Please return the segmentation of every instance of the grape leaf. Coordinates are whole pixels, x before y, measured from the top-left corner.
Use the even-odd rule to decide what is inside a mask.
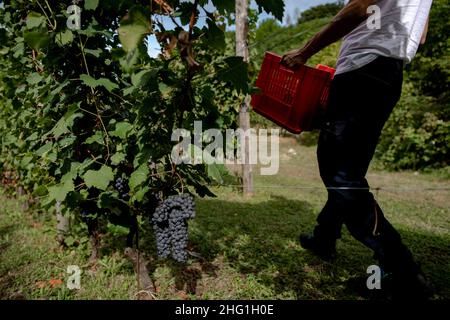
[[[146,186],[142,188],[141,188],[132,196],[132,200],[135,201],[141,202],[143,199],[145,195],[149,190],[149,188],[150,187]]]
[[[207,167],[207,173],[209,177],[213,179],[217,182],[221,184],[223,183],[223,179],[221,173],[221,171],[217,164],[213,163],[214,164],[209,164]]]
[[[98,7],[99,1],[100,0],[85,0],[84,8],[87,10],[94,10]]]
[[[230,12],[230,13],[234,12],[235,8],[235,0],[212,0],[213,5],[216,7],[220,14],[221,13]]]
[[[24,39],[27,44],[33,49],[37,51],[42,48],[46,47],[49,43],[50,39],[49,35],[45,32],[41,32],[31,31],[33,32],[28,32],[24,33]]]
[[[100,49],[87,49],[85,48],[84,50],[86,54],[90,54],[96,57],[97,58],[99,57],[102,52],[102,50]]]
[[[159,70],[160,69],[154,68],[156,69],[147,70],[143,70],[139,72],[132,75],[131,77],[131,81],[133,85],[133,86],[138,87],[145,86],[148,82],[149,80],[154,79],[157,74]]]
[[[225,61],[229,68],[222,70],[219,74],[220,78],[224,81],[231,83],[234,87],[237,90],[245,93],[248,92],[248,75],[247,71],[248,65],[244,62],[242,57],[229,57],[225,59]]]
[[[89,187],[93,187],[97,188],[101,190],[106,190],[108,184],[112,181],[114,177],[112,169],[110,167],[103,165],[100,170],[96,171],[97,170],[88,170],[84,175],[84,180],[85,184]]]
[[[58,45],[63,46],[72,42],[74,38],[73,34],[71,30],[65,30],[67,31],[57,33],[56,36],[56,41]]]
[[[92,136],[88,137],[84,143],[87,144],[91,144],[96,143],[100,145],[103,145],[104,143],[103,133],[100,131],[96,131]]]
[[[119,39],[125,51],[129,52],[135,49],[142,40],[145,35],[149,34],[152,30],[151,23],[149,17],[140,6],[135,6],[130,9],[128,13],[122,20],[120,26],[118,30],[119,35]]]
[[[28,29],[32,29],[40,26],[45,22],[45,18],[40,14],[35,12],[30,12],[27,17],[26,22],[27,27]]]
[[[129,72],[131,71],[133,66],[137,63],[139,56],[139,51],[137,50],[132,50],[119,59],[119,62],[121,66],[124,71]],[[126,51],[121,50],[124,52]]]
[[[115,89],[119,88],[119,86],[108,79],[106,78],[95,79],[89,75],[85,74],[81,74],[80,76],[80,80],[86,85],[92,88],[94,88],[98,86],[102,86],[108,90],[110,92],[111,92]]]
[[[31,73],[27,78],[27,82],[32,85],[34,85],[40,82],[43,78],[39,73],[35,72],[33,73]]]
[[[53,143],[51,142],[49,142],[47,143],[41,147],[35,152],[37,156],[43,157],[41,156],[43,156],[51,150],[53,146]]]
[[[109,92],[111,92],[115,89],[119,88],[119,86],[108,79],[106,78],[101,78],[97,80],[98,85],[105,87]]]
[[[119,164],[123,161],[125,160],[126,155],[124,153],[118,152],[114,154],[111,158],[112,165],[113,164],[117,165]]]
[[[268,13],[271,13],[276,18],[281,21],[283,20],[284,12],[285,5],[283,0],[256,0],[257,5],[259,6],[260,10],[262,9]]]
[[[116,124],[115,130],[110,132],[110,135],[124,139],[126,138],[128,133],[132,130],[133,126],[129,123],[127,122],[120,122]]]
[[[223,30],[218,27],[216,23],[212,20],[211,19],[207,19],[208,28],[206,25],[203,29],[205,32],[205,40],[209,46],[210,46],[218,50],[224,50],[226,46],[225,39],[225,34]]]
[[[140,185],[146,180],[149,173],[148,165],[145,163],[140,166],[131,174],[129,182],[129,187],[133,190]]]
[[[56,139],[65,133],[69,132],[69,129],[72,128],[75,119],[83,116],[83,114],[75,111],[78,111],[78,107],[79,106],[75,105],[69,108],[69,109],[64,115],[57,123],[52,129],[49,133],[53,135]]]
[[[74,191],[74,184],[72,180],[70,179],[71,180],[66,180],[65,182],[48,188],[49,200],[64,201],[66,197],[69,192]]]

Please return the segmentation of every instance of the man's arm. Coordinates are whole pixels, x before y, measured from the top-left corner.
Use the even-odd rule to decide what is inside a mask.
[[[422,37],[420,43],[421,45],[425,44],[427,37],[429,25],[429,18],[428,18],[424,31],[422,35]]]
[[[331,44],[339,40],[355,29],[360,24],[368,18],[367,8],[372,5],[378,2],[378,0],[351,0],[333,19],[332,21],[319,32],[302,48],[289,52],[283,56],[282,64],[290,68],[300,67],[298,66],[305,64],[308,59],[315,54]]]

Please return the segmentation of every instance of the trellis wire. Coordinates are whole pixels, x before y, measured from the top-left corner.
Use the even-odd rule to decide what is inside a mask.
[[[437,188],[407,188],[385,187],[328,187],[310,186],[288,185],[260,185],[254,187],[256,188],[265,189],[269,188],[278,189],[288,189],[311,190],[357,190],[380,191],[390,191],[413,192],[441,191],[450,191],[450,186],[442,188],[443,187]],[[236,184],[224,184],[217,186],[226,187],[239,187],[242,185]]]

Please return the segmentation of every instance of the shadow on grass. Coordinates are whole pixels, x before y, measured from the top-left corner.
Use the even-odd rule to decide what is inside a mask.
[[[201,256],[200,262],[202,271],[214,276],[218,267],[213,261],[220,255],[224,256],[227,261],[235,270],[243,275],[252,276],[281,295],[287,291],[295,292],[298,297],[302,297],[303,281],[307,276],[304,271],[305,261],[305,256],[296,242],[301,231],[310,230],[315,222],[314,210],[307,202],[288,200],[282,197],[273,197],[269,200],[257,203],[245,203],[216,200],[199,200],[197,204],[197,218],[191,223],[190,236],[190,241],[193,251],[198,252]],[[179,285],[183,285],[186,274],[185,270],[173,267],[172,271],[176,278]],[[200,275],[196,274],[186,279],[186,284],[195,290],[195,285],[192,284],[193,280],[198,279]],[[310,255],[312,264],[322,264]]]
[[[325,263],[300,247],[298,243],[298,234],[313,230],[317,211],[307,202],[271,196],[267,201],[259,202],[251,200],[245,202],[208,199],[197,201],[197,217],[190,224],[190,250],[199,253],[201,258],[195,259],[192,265],[181,265],[168,261],[155,259],[156,255],[152,230],[148,225],[142,232],[142,244],[140,249],[151,257],[152,261],[149,271],[153,281],[156,268],[161,265],[169,266],[175,279],[175,287],[180,290],[185,289],[187,293],[200,296],[198,287],[201,280],[206,274],[219,282],[233,281],[233,275],[242,276],[243,281],[238,283],[240,293],[234,298],[262,298],[333,299],[360,299],[360,295],[348,286],[347,282],[356,276],[364,276],[368,266],[375,263],[371,256],[371,252],[344,232],[344,237],[338,244],[339,257],[335,263]],[[450,235],[439,235],[419,229],[415,230],[397,226],[406,244],[411,250],[436,288],[437,293],[440,298],[450,299]],[[19,264],[6,263],[2,258],[15,242],[0,243],[0,299],[14,298],[8,290],[17,282],[16,275],[35,258],[26,254]],[[102,253],[106,255],[125,247],[125,237],[112,237]],[[18,225],[0,225],[0,239],[4,239],[7,234],[12,240]],[[131,263],[121,271],[133,273]],[[225,264],[231,268],[231,276],[227,277],[225,268]],[[219,291],[220,286],[215,283],[211,286]],[[259,284],[254,288],[250,287],[255,283]],[[261,290],[262,286],[270,290]],[[249,282],[244,279],[255,279]]]
[[[9,299],[22,299],[22,296],[12,296],[7,293],[7,289],[14,285],[14,271],[10,272],[4,264],[0,264],[0,300]],[[0,227],[0,240],[9,239],[10,237],[19,227],[15,224],[8,225],[4,225]],[[11,241],[0,241],[0,262],[4,261],[4,252],[9,249],[12,245]]]
[[[326,263],[301,248],[298,243],[298,235],[303,232],[310,232],[314,226],[317,213],[308,202],[289,200],[283,197],[271,197],[267,202],[233,202],[213,199],[197,201],[197,217],[191,224],[190,234],[192,249],[200,254],[201,272],[175,266],[171,268],[178,288],[185,285],[189,288],[188,292],[195,294],[197,281],[201,278],[201,273],[216,274],[217,263],[213,262],[219,255],[223,255],[230,266],[242,275],[253,276],[257,282],[269,288],[279,296],[294,295],[298,299],[357,299],[362,297],[348,286],[348,281],[356,277],[366,276],[367,267],[377,262],[372,259],[371,251],[355,240],[346,231],[338,246],[338,259],[333,263]],[[435,286],[439,297],[450,298],[450,238],[419,231],[407,231],[399,228],[400,233],[418,261],[422,263],[423,269]]]
[[[399,228],[401,234],[405,243],[413,253],[416,259],[431,282],[434,287],[439,298],[450,299],[450,234],[444,235],[435,235],[430,232],[421,232]]]

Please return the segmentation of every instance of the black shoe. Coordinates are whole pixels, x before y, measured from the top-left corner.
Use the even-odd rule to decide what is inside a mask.
[[[312,251],[316,255],[325,260],[333,260],[336,256],[335,241],[324,241],[312,235],[304,234],[300,236],[300,243],[303,248]]]
[[[417,274],[410,276],[399,275],[399,276],[392,275],[392,283],[391,281],[392,298],[395,300],[427,300],[433,297],[435,291],[431,284],[422,273],[417,273]]]

